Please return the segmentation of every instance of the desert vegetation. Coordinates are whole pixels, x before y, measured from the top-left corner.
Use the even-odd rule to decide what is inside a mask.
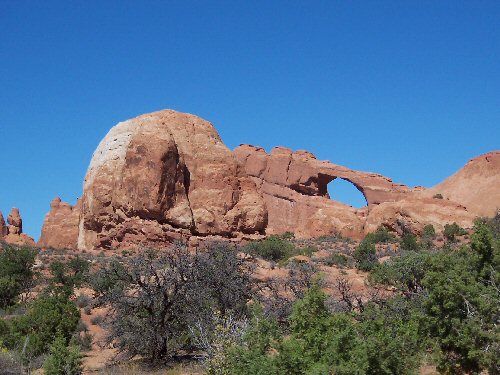
[[[39,367],[48,375],[83,373],[85,353],[97,344],[83,320],[107,333],[99,346],[114,349],[114,367],[138,359],[143,368],[155,369],[195,363],[201,374],[416,374],[423,365],[430,364],[443,374],[500,373],[500,216],[489,219],[478,219],[470,234],[453,223],[445,227],[444,240],[438,248],[436,230],[428,224],[419,236],[407,232],[398,237],[382,226],[359,242],[337,236],[327,236],[312,240],[297,240],[290,233],[239,246],[223,242],[213,242],[192,250],[179,241],[169,251],[145,250],[109,254],[69,253],[56,250],[41,251],[4,244],[0,257],[0,367],[5,374],[30,373]],[[132,370],[115,370],[122,374]],[[354,285],[359,278],[365,282]]]

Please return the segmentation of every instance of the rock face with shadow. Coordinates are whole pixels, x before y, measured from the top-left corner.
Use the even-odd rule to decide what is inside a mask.
[[[141,116],[121,123],[112,128],[95,151],[84,181],[78,245],[81,249],[105,248],[143,244],[160,246],[168,241],[194,235],[198,236],[219,235],[228,237],[240,233],[263,233],[267,224],[267,213],[264,202],[252,180],[238,174],[238,164],[231,151],[224,145],[215,129],[209,122],[192,115],[167,110]]]
[[[83,195],[77,206],[72,207],[57,200],[53,201],[46,219],[39,244],[44,247],[77,247],[81,249],[120,248],[143,246],[165,247],[173,240],[182,239],[232,238],[237,240],[290,231],[298,237],[313,237],[335,233],[358,238],[382,225],[399,232],[410,230],[417,233],[427,224],[433,224],[439,231],[446,223],[455,222],[464,227],[471,226],[474,219],[481,212],[482,199],[471,192],[464,202],[456,185],[467,182],[467,176],[456,178],[439,189],[449,193],[450,199],[432,199],[434,189],[413,188],[397,183],[379,174],[357,171],[325,161],[320,161],[307,151],[294,151],[278,146],[269,153],[258,147],[242,145],[231,151],[224,145],[212,124],[194,115],[165,110],[141,116],[121,123],[111,129],[94,153],[84,181]],[[349,181],[364,195],[368,206],[357,209],[332,199],[328,195],[327,184],[337,178]],[[493,200],[487,205],[500,206],[500,197],[495,193],[500,169],[497,162],[480,177],[486,191],[492,191]],[[55,233],[62,228],[63,236],[58,238]]]

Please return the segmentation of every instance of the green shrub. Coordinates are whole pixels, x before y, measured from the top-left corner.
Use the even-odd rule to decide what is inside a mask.
[[[29,247],[20,247],[4,244],[3,249],[0,253],[0,309],[4,309],[15,304],[20,294],[32,286],[34,279],[33,267],[37,251]]]
[[[375,232],[370,233],[365,236],[365,240],[368,242],[375,243],[373,244],[380,243],[385,243],[397,241],[395,235],[389,232],[387,228],[383,226],[379,226]]]
[[[28,336],[28,344],[26,350],[35,356],[46,352],[49,346],[58,335],[69,341],[76,329],[80,318],[80,314],[76,306],[68,297],[65,293],[56,293],[51,295],[47,294],[42,295],[29,306],[26,314],[12,320],[12,327],[13,335],[17,338],[17,342],[23,342]]]
[[[310,257],[317,249],[313,246],[306,246],[302,248],[297,247],[289,241],[294,235],[288,232],[282,235],[271,235],[263,240],[251,242],[243,248],[243,251],[263,258],[264,259],[276,262],[280,262],[282,263],[291,257],[298,255],[305,255]]]
[[[290,333],[278,332],[275,323],[261,316],[253,319],[242,344],[229,349],[229,374],[264,374],[287,375],[319,374],[323,375],[336,374],[346,375],[413,374],[418,367],[420,354],[422,349],[418,333],[418,321],[402,301],[388,301],[383,308],[376,305],[368,305],[365,311],[358,316],[356,322],[351,315],[342,313],[331,314],[325,306],[326,296],[316,283],[306,293],[303,299],[296,302],[290,320]]]
[[[411,251],[418,251],[420,247],[420,246],[415,235],[410,233],[409,233],[402,235],[400,242],[400,247],[402,250]]]
[[[77,256],[65,263],[60,261],[56,261],[51,264],[49,268],[52,275],[52,282],[57,284],[61,284],[65,286],[71,291],[74,287],[80,287],[87,278],[89,269],[89,265],[87,261]]]
[[[348,257],[342,254],[335,253],[335,254],[330,255],[325,261],[325,263],[329,266],[334,266],[334,265],[342,268],[347,266],[349,261]]]
[[[261,241],[256,241],[252,242],[245,247],[245,250],[250,253],[252,253],[263,258],[267,260],[271,260],[277,262],[289,258],[293,254],[295,249],[294,245],[287,240],[277,235],[272,235]]]
[[[424,226],[423,230],[422,237],[434,239],[436,235],[436,232],[434,227],[432,224],[428,224]]]
[[[429,260],[432,254],[425,252],[407,252],[398,257],[393,257],[390,260],[379,265],[372,271],[369,277],[370,284],[381,284],[394,287],[399,291],[406,295],[410,295],[415,296],[423,290],[423,279],[429,268]]]
[[[50,353],[44,362],[43,366],[45,375],[79,375],[83,373],[82,355],[81,355],[78,347],[73,344],[67,345],[65,337],[57,337],[52,344],[50,348]]]
[[[375,266],[378,262],[377,261],[375,244],[369,239],[367,241],[366,237],[358,246],[354,252],[353,256],[356,262],[356,267],[363,271],[371,271]]]
[[[446,224],[444,227],[443,235],[445,236],[448,241],[453,242],[456,240],[456,236],[464,235],[468,233],[455,222],[452,224]]]

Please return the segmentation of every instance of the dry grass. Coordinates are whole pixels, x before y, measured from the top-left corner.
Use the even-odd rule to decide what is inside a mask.
[[[169,368],[149,368],[137,361],[132,361],[124,363],[110,366],[102,369],[91,371],[85,371],[84,374],[107,375],[180,375],[202,375],[204,372],[200,365],[196,363],[185,363],[177,364]]]

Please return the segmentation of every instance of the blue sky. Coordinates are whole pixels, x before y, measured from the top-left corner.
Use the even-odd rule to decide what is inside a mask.
[[[51,199],[57,195],[73,204],[81,193],[84,174],[97,143],[115,123],[148,112],[168,108],[194,113],[212,122],[230,149],[244,142],[262,146],[268,150],[277,145],[309,150],[321,158],[356,169],[379,172],[407,185],[433,186],[460,168],[469,158],[500,148],[500,1],[486,1],[84,1],[39,1],[1,0],[0,5],[0,209],[6,217],[12,206],[20,207],[26,232],[37,238]],[[334,192],[339,199],[359,205],[359,194],[343,189]]]

